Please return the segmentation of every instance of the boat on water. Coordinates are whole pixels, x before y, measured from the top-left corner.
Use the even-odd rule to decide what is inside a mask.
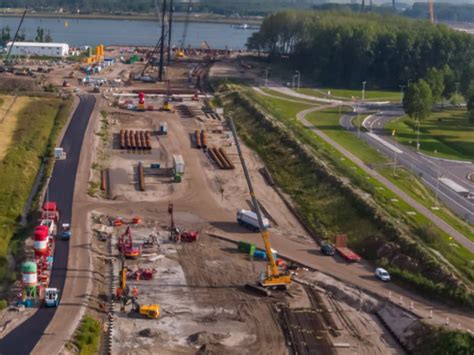
[[[235,25],[234,24],[234,28],[238,29],[247,30],[253,29],[258,30],[260,27],[257,25],[251,25],[244,23],[241,24]]]

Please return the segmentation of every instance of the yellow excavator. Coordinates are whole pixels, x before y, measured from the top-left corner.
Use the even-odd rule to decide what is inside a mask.
[[[291,275],[287,271],[285,272],[280,271],[273,256],[268,229],[264,223],[262,213],[252,183],[242,152],[234,123],[232,118],[229,118],[230,126],[244,173],[251,197],[254,210],[257,216],[260,232],[264,243],[266,255],[268,261],[266,269],[266,274],[260,278],[258,285],[247,284],[246,287],[265,295],[269,295],[268,289],[287,289],[292,283]]]

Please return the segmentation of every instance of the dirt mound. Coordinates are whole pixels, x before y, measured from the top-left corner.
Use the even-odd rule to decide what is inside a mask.
[[[209,344],[218,345],[225,339],[230,337],[229,333],[224,334],[220,333],[210,333],[206,331],[202,331],[191,335],[188,338],[191,343],[195,345],[207,345]]]
[[[153,338],[159,336],[159,332],[155,330],[153,330],[149,328],[147,328],[140,330],[138,333],[139,336],[142,337]]]

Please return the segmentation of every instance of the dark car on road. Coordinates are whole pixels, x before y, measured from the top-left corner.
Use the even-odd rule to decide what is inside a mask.
[[[329,243],[325,242],[321,244],[321,253],[329,256],[333,256],[335,254],[335,250],[333,245]]]

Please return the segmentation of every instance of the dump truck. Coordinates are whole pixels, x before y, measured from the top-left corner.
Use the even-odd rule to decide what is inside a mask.
[[[241,225],[246,227],[254,231],[260,231],[259,223],[257,214],[251,211],[241,209],[237,211],[237,222]],[[263,220],[263,225],[265,229],[269,228],[270,226],[269,222],[267,218],[262,218]]]

